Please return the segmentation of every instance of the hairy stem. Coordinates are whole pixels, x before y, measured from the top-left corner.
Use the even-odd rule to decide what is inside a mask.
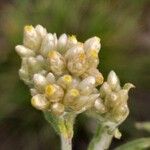
[[[88,148],[88,150],[107,150],[109,147],[111,143],[113,137],[114,136],[108,133],[108,128],[106,126],[102,125],[101,125],[99,126],[98,126],[97,130]]]
[[[61,136],[61,150],[72,150],[72,138],[67,138],[62,135]]]

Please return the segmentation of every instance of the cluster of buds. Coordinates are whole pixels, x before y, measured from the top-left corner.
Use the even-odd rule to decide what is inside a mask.
[[[120,85],[120,83],[119,79],[114,71],[111,71],[109,74],[106,82],[104,82],[100,88],[100,96],[95,102],[94,107],[97,113],[101,114],[105,119],[105,120],[115,122],[119,124],[123,121],[125,120],[129,113],[129,109],[127,103],[128,97],[128,93],[130,89],[134,87],[134,85],[130,83],[126,83],[123,87],[123,89]]]
[[[66,34],[62,34],[58,39],[56,34],[47,33],[47,30],[40,25],[38,25],[34,28],[33,26],[25,26],[24,30],[23,45],[16,46],[16,51],[22,59],[22,64],[19,73],[20,77],[29,87],[32,95],[31,104],[36,108],[43,111],[48,111],[56,115],[62,115],[67,112],[72,112],[79,113],[84,111],[94,106],[96,102],[96,100],[100,98],[100,92],[95,88],[103,83],[103,77],[97,68],[99,61],[98,54],[101,48],[100,41],[99,37],[93,37],[85,41],[84,43],[78,42],[75,36],[67,36]]]

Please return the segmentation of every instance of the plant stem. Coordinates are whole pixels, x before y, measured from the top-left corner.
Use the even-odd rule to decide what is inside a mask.
[[[107,150],[109,147],[111,143],[113,136],[114,135],[109,134],[108,131],[108,127],[104,126],[105,125],[102,125],[98,126],[96,133],[93,138],[88,148],[88,150]]]
[[[61,136],[61,150],[72,150],[72,139],[71,138],[67,138],[62,135]]]

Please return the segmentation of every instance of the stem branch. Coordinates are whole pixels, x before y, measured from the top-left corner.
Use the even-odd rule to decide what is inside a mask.
[[[102,125],[98,126],[96,133],[93,138],[89,146],[88,150],[107,150],[109,147],[111,143],[113,136],[114,135],[109,134],[108,131],[108,127],[104,126],[105,125]]]

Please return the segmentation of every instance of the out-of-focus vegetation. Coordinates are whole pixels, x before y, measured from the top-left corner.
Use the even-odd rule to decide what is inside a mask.
[[[18,150],[36,150],[40,149],[47,150],[49,149],[56,150],[60,148],[59,144],[59,138],[55,135],[53,130],[44,119],[43,114],[30,106],[30,95],[28,89],[18,77],[18,70],[21,62],[14,50],[14,46],[22,42],[23,29],[24,25],[29,24],[35,25],[40,24],[47,28],[48,32],[56,32],[59,36],[61,33],[76,34],[78,39],[82,41],[94,35],[101,37],[102,48],[100,54],[100,60],[101,62],[99,68],[105,77],[112,68],[119,76],[122,82],[129,81],[135,84],[136,88],[131,94],[129,102],[131,112],[129,117],[121,127],[121,129],[123,136],[121,140],[114,140],[111,149],[129,140],[141,137],[149,136],[148,132],[137,130],[134,125],[136,121],[150,121],[150,94],[149,96],[150,90],[150,0],[78,0],[74,1],[68,0],[9,0],[3,0],[0,3],[0,150],[7,150],[13,149]],[[78,119],[74,140],[74,150],[82,150],[86,149],[88,143],[91,138],[96,125],[91,120],[86,118],[81,115]]]

